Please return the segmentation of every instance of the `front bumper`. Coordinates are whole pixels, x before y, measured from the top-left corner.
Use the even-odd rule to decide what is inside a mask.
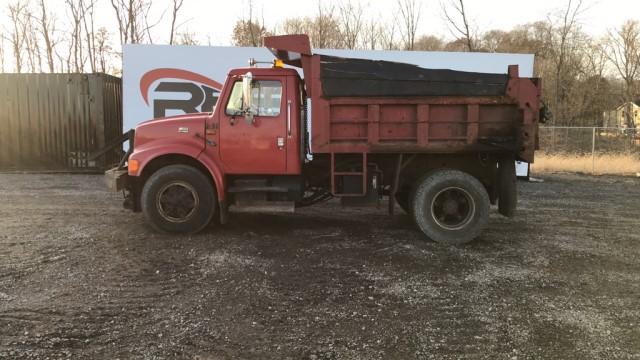
[[[105,184],[109,191],[114,192],[123,192],[124,198],[123,207],[131,210],[135,212],[140,212],[140,206],[138,196],[139,192],[136,183],[136,177],[129,176],[126,168],[124,169],[117,167],[105,172]]]
[[[123,169],[118,167],[105,171],[105,183],[109,191],[114,192],[119,192],[123,190],[128,188],[131,181],[130,177],[126,168]]]

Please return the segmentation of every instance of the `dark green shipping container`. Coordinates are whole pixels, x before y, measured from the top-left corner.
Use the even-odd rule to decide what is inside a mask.
[[[120,152],[119,147],[95,159],[90,159],[91,155],[104,147],[122,134],[122,86],[120,78],[104,74],[0,74],[0,170],[102,170],[119,161]]]

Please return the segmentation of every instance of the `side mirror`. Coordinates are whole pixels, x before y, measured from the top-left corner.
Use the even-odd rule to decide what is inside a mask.
[[[252,99],[251,93],[253,77],[251,72],[247,72],[243,77],[242,83],[243,99],[243,111],[245,115],[245,119],[249,125],[254,122],[254,117]]]

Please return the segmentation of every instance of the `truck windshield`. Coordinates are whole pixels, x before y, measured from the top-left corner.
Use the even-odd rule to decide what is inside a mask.
[[[233,86],[232,90],[226,109],[226,115],[238,115],[242,113],[243,102],[242,95],[242,82],[236,81]]]
[[[252,83],[251,96],[252,94],[252,109],[257,116],[269,116],[274,117],[280,114],[282,95],[282,86],[280,81],[266,80],[257,80]],[[233,86],[226,108],[226,114],[233,116],[242,114],[243,109],[242,81],[236,81]]]

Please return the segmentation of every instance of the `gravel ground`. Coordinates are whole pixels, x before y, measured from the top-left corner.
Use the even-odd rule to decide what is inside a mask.
[[[156,235],[144,224],[142,216],[121,209],[121,196],[104,191],[101,176],[0,174],[0,358],[75,358],[302,359],[515,358],[640,359],[640,178],[546,175],[543,183],[521,183],[519,217],[510,220],[493,213],[489,227],[478,240],[464,247],[446,247],[424,240],[406,215],[386,216],[384,203],[379,209],[344,209],[332,202],[291,215],[235,215],[230,224],[190,237]]]

